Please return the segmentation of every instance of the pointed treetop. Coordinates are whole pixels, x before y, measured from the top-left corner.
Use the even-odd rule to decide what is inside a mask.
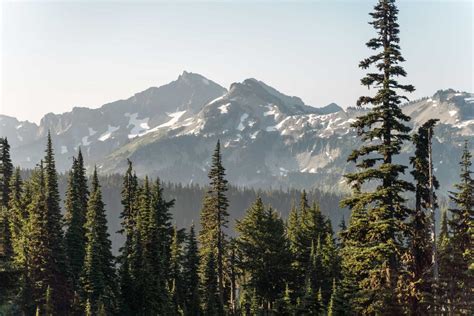
[[[97,171],[97,167],[95,165],[94,168],[92,180],[92,192],[95,192],[99,187],[100,186],[99,183]]]

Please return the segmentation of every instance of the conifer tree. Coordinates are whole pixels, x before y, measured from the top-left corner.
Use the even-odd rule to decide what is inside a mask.
[[[96,169],[95,167],[92,179],[90,198],[88,202],[85,226],[85,238],[86,236],[84,263],[80,279],[80,291],[82,298],[82,302],[90,304],[91,311],[97,311],[100,307],[100,302],[107,302],[106,310],[113,313],[115,306],[114,302],[116,298],[114,259],[111,252],[111,243],[109,235],[107,231],[107,221],[105,211],[105,206],[102,200],[102,195]]]
[[[321,272],[322,276],[320,284],[320,288],[322,293],[322,301],[327,307],[332,291],[332,281],[341,279],[341,273],[339,252],[336,245],[332,233],[326,233],[324,240],[323,240],[319,256],[320,256],[321,266]]]
[[[9,202],[10,184],[10,180],[13,174],[13,166],[10,155],[10,146],[8,142],[7,138],[0,138],[0,207],[7,207]]]
[[[44,227],[39,241],[44,244],[44,252],[41,254],[43,261],[41,265],[42,273],[42,278],[39,282],[50,288],[52,310],[54,314],[64,314],[68,312],[70,301],[70,289],[67,280],[67,266],[62,227],[62,217],[59,203],[60,199],[58,185],[58,176],[56,171],[53,147],[50,133],[48,131],[47,142],[47,146],[45,151],[44,166],[42,171],[44,180],[44,205],[38,210],[41,214]],[[44,294],[45,290],[41,292]]]
[[[452,304],[454,297],[454,279],[451,271],[452,265],[452,256],[453,252],[451,247],[453,246],[450,240],[448,225],[447,208],[442,209],[440,232],[437,244],[438,251],[439,271],[437,306],[440,310],[445,310],[452,314]]]
[[[133,289],[131,305],[136,314],[144,316],[147,312],[152,311],[155,304],[153,292],[154,288],[153,277],[147,277],[150,271],[147,259],[148,231],[148,226],[150,217],[152,210],[150,181],[146,175],[142,185],[139,186],[137,191],[136,208],[134,218],[134,224],[131,244],[129,256],[129,272],[132,279],[132,285]]]
[[[154,210],[158,227],[157,234],[159,242],[160,255],[163,261],[164,269],[163,271],[166,281],[169,277],[169,264],[171,256],[171,246],[173,234],[172,217],[170,210],[175,205],[175,200],[173,199],[168,201],[164,199],[163,186],[159,179],[156,180],[152,189],[152,201],[154,206]]]
[[[292,302],[291,295],[291,291],[289,286],[287,282],[285,286],[285,291],[282,297],[280,298],[278,302],[277,311],[278,315],[282,315],[289,316],[294,314],[294,305]]]
[[[246,282],[242,285],[252,290],[259,298],[262,301],[263,309],[267,314],[272,310],[275,302],[283,295],[290,267],[290,258],[287,238],[286,240],[284,223],[271,208],[265,209],[262,201],[259,196],[254,204],[248,209],[244,218],[237,221],[236,228],[238,235],[236,241],[239,266],[245,275]]]
[[[128,168],[123,178],[122,199],[121,201],[123,208],[120,216],[122,220],[122,229],[118,232],[125,236],[124,246],[120,250],[120,255],[119,259],[120,265],[119,271],[120,287],[120,305],[121,313],[128,314],[136,312],[136,306],[134,296],[135,290],[133,277],[131,269],[131,258],[134,251],[133,247],[136,236],[135,232],[136,228],[136,217],[138,201],[138,181],[136,176],[133,172],[132,162],[128,159]]]
[[[331,293],[331,297],[329,303],[327,313],[328,316],[341,316],[350,315],[350,309],[348,305],[348,303],[344,298],[343,294],[341,290],[340,284],[337,284],[335,278],[333,281]]]
[[[11,211],[9,208],[10,188],[10,184],[13,173],[13,166],[10,157],[10,147],[6,138],[0,138],[0,282],[3,286],[0,287],[0,301],[7,302],[11,300],[14,294],[14,290],[16,286],[15,281],[17,272],[13,265],[13,256],[14,256],[12,235],[10,229],[10,223],[12,219]]]
[[[22,275],[22,297],[23,299],[21,303],[23,312],[28,315],[36,310],[40,310],[43,308],[44,298],[48,285],[45,284],[46,274],[45,262],[49,253],[45,243],[42,240],[46,227],[46,215],[44,169],[42,161],[33,171],[31,176],[25,187],[26,194],[32,199],[26,203],[28,218],[23,228],[24,235],[28,237],[23,248],[21,255],[22,265],[26,271]],[[30,291],[26,291],[27,285],[31,285]],[[30,300],[26,299],[29,295]]]
[[[83,157],[80,148],[77,159],[73,157],[73,164],[68,176],[68,187],[66,192],[65,207],[66,211],[65,216],[65,244],[73,290],[77,292],[79,284],[79,278],[83,267],[85,252],[85,244],[86,240],[85,233],[85,227],[88,197],[87,179],[85,173]]]
[[[408,313],[412,315],[427,314],[430,308],[434,308],[433,303],[433,247],[431,235],[431,216],[430,212],[437,208],[436,197],[435,193],[431,198],[429,161],[430,139],[433,134],[433,128],[438,120],[429,120],[419,128],[417,133],[413,137],[413,142],[415,146],[415,152],[413,157],[409,157],[413,168],[412,174],[415,181],[415,207],[409,219],[408,228],[408,250],[405,256],[407,274],[405,277],[407,280],[406,298]],[[432,180],[433,186],[433,190],[439,187],[437,179],[433,176]]]
[[[12,243],[13,257],[13,261],[18,264],[24,261],[24,249],[25,235],[23,230],[26,223],[27,217],[26,206],[24,202],[23,189],[23,182],[20,173],[20,169],[18,166],[15,170],[10,182],[10,191],[8,208],[10,213],[10,217],[9,226]]]
[[[194,225],[192,225],[187,236],[187,242],[183,266],[184,298],[185,302],[184,307],[185,315],[199,315],[200,311],[199,281],[199,252],[194,229]]]
[[[182,268],[182,247],[177,227],[174,227],[173,231],[173,235],[171,247],[170,269],[169,282],[169,287],[171,295],[172,308],[173,314],[180,314],[183,309],[183,293]]]
[[[214,255],[214,251],[209,251],[200,256],[201,264],[201,275],[200,286],[202,310],[204,315],[214,316],[215,315],[223,315],[224,311],[222,304],[220,304],[219,299],[219,295],[217,285],[217,278]]]
[[[293,209],[290,213],[288,224],[288,235],[293,258],[292,264],[294,272],[293,288],[298,296],[302,296],[305,292],[305,278],[311,265],[311,251],[312,245],[316,246],[322,242],[327,234],[333,234],[330,222],[322,214],[319,205],[314,202],[310,208],[306,192],[303,190],[300,199],[300,204],[299,209]],[[316,278],[312,278],[313,291],[316,293],[320,286],[322,280],[321,275]],[[328,290],[329,291],[332,276],[329,281]]]
[[[352,271],[359,289],[354,304],[356,313],[391,314],[400,314],[397,302],[397,285],[401,263],[400,254],[404,252],[404,232],[400,229],[408,213],[403,193],[414,188],[411,184],[400,177],[408,167],[394,163],[393,159],[399,154],[403,142],[409,140],[409,127],[405,124],[410,118],[401,112],[400,105],[405,98],[397,92],[414,92],[414,86],[399,84],[397,77],[406,77],[406,72],[399,64],[404,61],[399,48],[399,26],[397,22],[398,11],[394,0],[379,0],[371,14],[373,19],[370,23],[377,32],[377,37],[368,41],[367,46],[377,53],[361,62],[359,66],[364,70],[374,66],[376,71],[368,73],[361,81],[362,85],[377,88],[376,96],[360,96],[357,106],[373,105],[369,112],[359,117],[352,125],[357,131],[358,135],[364,143],[361,148],[353,151],[347,160],[356,163],[358,170],[345,176],[353,191],[352,196],[344,200],[342,205],[350,208],[352,212],[350,224],[345,235],[344,259],[347,266],[352,266]]]
[[[300,303],[298,307],[298,315],[322,315],[323,313],[322,296],[317,290],[316,293],[313,289],[312,282],[311,278],[307,278],[305,285],[305,291]]]
[[[228,187],[228,183],[225,177],[225,169],[222,164],[222,158],[220,148],[220,142],[218,141],[212,157],[212,164],[208,176],[210,180],[210,186],[204,198],[203,206],[201,212],[201,230],[199,236],[201,246],[200,251],[203,266],[202,271],[208,270],[211,264],[214,260],[217,278],[217,287],[219,302],[223,309],[226,303],[224,291],[224,256],[226,240],[226,236],[223,229],[227,227],[228,219],[228,214],[227,210],[229,203],[226,194]],[[207,253],[213,252],[212,257]]]
[[[463,314],[472,314],[474,311],[474,295],[473,291],[474,285],[474,276],[469,271],[469,267],[473,264],[474,260],[473,252],[474,246],[473,242],[474,212],[474,181],[472,177],[473,172],[471,169],[472,161],[472,156],[469,150],[468,143],[466,140],[460,164],[461,168],[460,178],[461,182],[455,185],[457,192],[451,192],[450,199],[456,206],[450,210],[452,217],[449,224],[452,235],[450,241],[451,242],[452,258],[450,270],[453,280],[452,286],[453,298],[453,312]]]
[[[31,270],[29,264],[31,262],[28,249],[32,243],[30,241],[35,239],[30,237],[31,227],[39,228],[30,225],[30,217],[33,201],[33,193],[38,191],[34,190],[33,179],[37,177],[38,169],[33,170],[30,180],[23,182],[20,175],[20,169],[16,168],[15,172],[11,180],[11,190],[10,194],[9,207],[11,214],[10,229],[12,236],[14,256],[13,261],[15,266],[19,271],[18,279],[17,298],[16,302],[23,314],[31,314],[35,312],[35,297],[33,291],[34,285],[31,279]]]
[[[164,199],[162,186],[160,180],[157,178],[151,189],[151,200],[152,204],[150,216],[148,223],[147,233],[143,237],[145,242],[144,247],[144,257],[146,266],[154,273],[152,278],[154,286],[158,290],[153,293],[155,304],[156,310],[158,314],[163,314],[168,311],[170,304],[170,300],[168,292],[169,269],[171,254],[171,246],[173,229],[171,223],[171,217],[170,209],[174,204],[174,200],[168,201]]]

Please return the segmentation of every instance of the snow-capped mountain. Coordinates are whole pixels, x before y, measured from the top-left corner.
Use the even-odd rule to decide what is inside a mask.
[[[53,132],[59,169],[64,171],[71,164],[70,157],[81,147],[90,165],[97,164],[102,173],[124,172],[127,157],[132,160],[138,175],[150,174],[175,182],[194,182],[205,183],[211,155],[217,139],[221,141],[225,166],[232,184],[259,187],[317,187],[329,190],[343,190],[347,188],[341,175],[354,166],[346,163],[346,158],[359,141],[350,125],[366,110],[351,108],[344,110],[334,103],[320,109],[307,105],[299,98],[286,95],[256,79],[249,79],[231,85],[228,91],[224,88],[200,75],[184,72],[177,80],[158,88],[150,88],[128,99],[107,104],[97,109],[75,108],[70,112],[58,115],[46,114],[39,126],[0,115],[1,134],[9,137],[14,161],[24,167],[31,167],[40,160],[43,151],[45,134],[49,128]],[[464,139],[474,140],[474,94],[445,89],[429,97],[403,105],[403,111],[412,117],[411,125],[415,128],[431,118],[440,118],[434,142],[435,169],[446,191],[456,181],[460,147]],[[400,159],[407,163],[411,147],[408,143]]]
[[[59,114],[48,113],[42,119],[39,126],[28,122],[19,122],[13,118],[0,115],[1,135],[6,135],[12,147],[14,160],[23,167],[32,168],[41,158],[42,150],[48,130],[54,135],[58,167],[60,171],[69,168],[71,161],[70,157],[76,154],[78,147],[82,148],[89,162],[95,163],[110,153],[136,138],[172,124],[180,118],[194,117],[209,101],[226,93],[226,89],[198,74],[184,72],[175,81],[160,87],[152,87],[125,100],[121,100],[106,104],[99,108],[95,109],[76,107],[70,112]]]

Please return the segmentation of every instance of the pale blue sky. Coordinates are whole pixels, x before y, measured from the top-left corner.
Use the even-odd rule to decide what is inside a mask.
[[[38,122],[45,113],[69,111],[73,106],[97,107],[105,103],[128,97],[151,86],[159,86],[175,79],[184,70],[199,73],[227,87],[233,82],[253,77],[263,81],[284,93],[301,97],[309,105],[322,106],[334,101],[343,106],[354,105],[358,96],[367,90],[358,84],[363,73],[357,66],[359,61],[371,53],[365,46],[365,42],[375,33],[367,23],[375,1],[328,1],[258,2],[244,1],[182,2],[112,2],[108,1],[2,2],[1,37],[1,113]],[[473,92],[473,1],[399,1],[402,51],[406,59],[407,82],[414,84],[417,89],[411,99],[433,94],[437,89],[450,87]]]

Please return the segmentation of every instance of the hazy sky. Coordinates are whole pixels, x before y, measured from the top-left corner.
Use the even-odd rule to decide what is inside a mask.
[[[364,43],[375,33],[367,21],[375,1],[326,1],[278,2],[263,1],[163,2],[58,1],[50,2],[1,2],[1,102],[0,113],[38,122],[46,112],[67,112],[74,106],[98,107],[105,103],[126,98],[151,86],[159,86],[174,80],[184,70],[199,73],[227,87],[233,82],[253,77],[263,81],[284,93],[301,97],[309,105],[322,106],[334,101],[343,106],[354,105],[358,96],[367,90],[358,84],[363,73],[357,66],[359,61],[370,54]],[[399,1],[402,52],[406,59],[407,82],[414,84],[417,90],[410,98],[432,95],[438,88],[451,88],[473,92],[473,1],[410,1]]]

